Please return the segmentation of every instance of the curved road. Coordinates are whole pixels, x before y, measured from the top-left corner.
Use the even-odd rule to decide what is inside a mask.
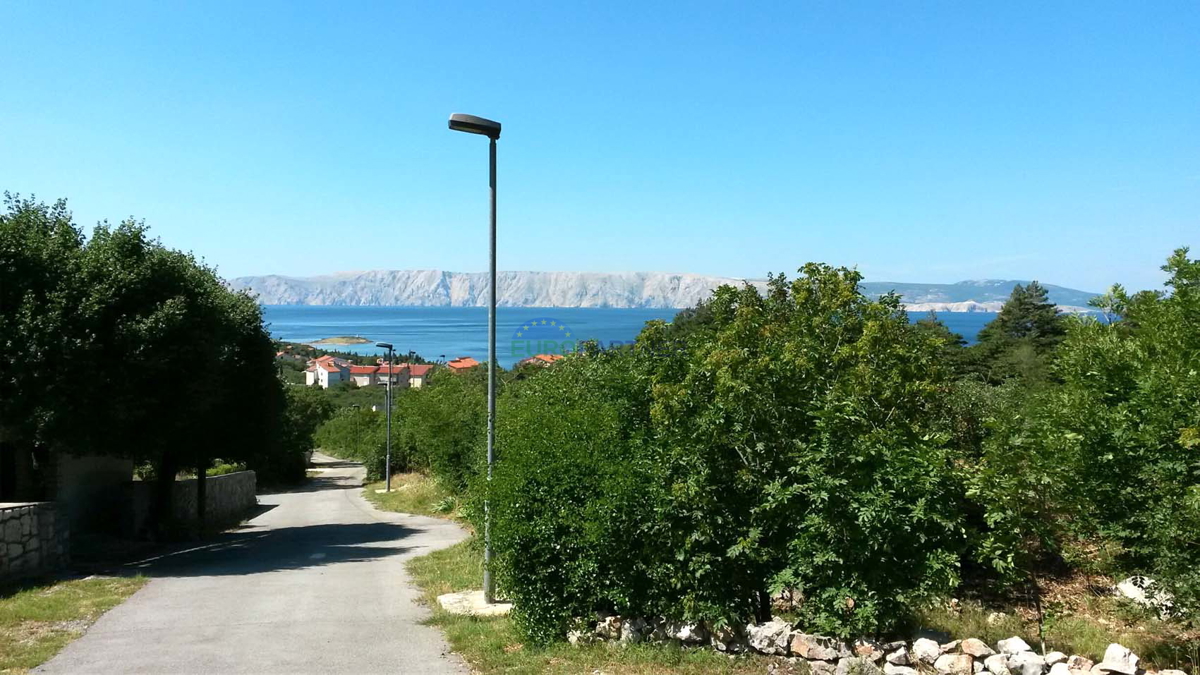
[[[403,561],[461,541],[467,533],[446,520],[377,511],[359,495],[364,473],[362,466],[316,454],[314,464],[325,471],[301,491],[260,496],[260,513],[254,519],[208,543],[130,566],[153,579],[125,603],[105,614],[81,637],[35,672],[63,673],[459,673],[467,669],[448,649],[438,629],[421,624],[429,612],[417,604],[419,593],[408,584]]]

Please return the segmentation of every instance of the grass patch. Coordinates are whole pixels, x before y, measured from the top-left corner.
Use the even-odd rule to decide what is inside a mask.
[[[403,473],[392,476],[392,493],[376,493],[385,488],[383,481],[366,485],[364,489],[364,496],[381,510],[421,515],[459,519],[459,503],[457,498],[433,479],[420,473]]]
[[[21,586],[0,590],[0,673],[22,673],[47,661],[69,643],[83,634],[86,629],[105,612],[120,603],[144,585],[147,580],[143,577],[127,578],[95,578],[45,583],[31,586]]]
[[[1141,666],[1147,670],[1175,668],[1194,674],[1200,666],[1200,633],[1187,631],[1177,624],[1159,620],[1141,610],[1115,598],[1094,596],[1080,599],[1069,608],[1048,607],[1045,623],[1046,651],[1059,651],[1069,654],[1078,654],[1099,662],[1110,642],[1120,643],[1141,657]],[[1037,650],[1039,642],[1036,619],[1011,611],[1000,614],[975,602],[964,602],[957,611],[941,607],[926,610],[918,616],[923,626],[948,633],[955,639],[976,637],[992,645],[1002,638],[1020,636]]]
[[[430,623],[443,630],[452,649],[463,656],[478,673],[575,673],[600,671],[608,675],[625,674],[633,675],[723,673],[732,674],[753,673],[760,675],[776,660],[757,656],[730,657],[708,649],[683,649],[673,645],[639,645],[624,648],[602,644],[576,648],[564,643],[541,649],[524,645],[510,617],[478,618],[451,615],[440,608],[436,601],[437,595],[480,587],[482,576],[482,553],[477,539],[473,538],[460,544],[411,560],[406,567],[433,613]],[[780,674],[789,672],[788,664],[779,660]]]

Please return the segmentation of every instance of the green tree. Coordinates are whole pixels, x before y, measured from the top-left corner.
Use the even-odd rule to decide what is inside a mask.
[[[8,213],[0,218],[0,285],[4,288],[3,340],[19,357],[6,367],[2,378],[15,384],[18,395],[0,409],[0,429],[24,451],[112,454],[152,464],[157,479],[155,516],[170,517],[171,492],[176,473],[185,469],[205,470],[214,457],[252,462],[275,455],[284,397],[274,371],[272,343],[262,323],[261,310],[249,295],[231,292],[213,270],[149,237],[144,225],[130,219],[115,227],[101,223],[84,243],[63,202],[52,207],[8,197]],[[155,523],[165,533],[172,523]]]
[[[807,264],[796,281],[772,277],[765,297],[751,287],[718,289],[709,303],[703,327],[682,336],[662,322],[649,323],[632,350],[581,354],[512,389],[504,398],[499,461],[489,497],[496,517],[496,563],[516,600],[517,620],[533,640],[560,635],[568,618],[603,609],[723,623],[766,617],[769,594],[787,587],[804,596],[801,612],[811,630],[851,635],[894,627],[913,603],[953,588],[961,546],[960,489],[951,470],[952,450],[932,414],[950,376],[939,360],[944,341],[910,324],[895,295],[872,301],[859,293],[857,272]]]
[[[978,344],[970,348],[966,369],[991,382],[999,382],[1013,378],[1032,383],[1043,382],[1049,375],[1049,368],[1053,352],[1065,335],[1064,317],[1059,313],[1055,304],[1050,302],[1047,290],[1035,280],[1026,285],[1017,284],[996,318],[981,330],[977,338]]]

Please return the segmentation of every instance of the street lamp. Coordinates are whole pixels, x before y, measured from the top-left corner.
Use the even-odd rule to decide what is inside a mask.
[[[386,443],[385,466],[385,491],[391,493],[391,483],[390,462],[392,437],[391,430],[392,398],[392,383],[393,367],[392,362],[393,344],[379,341],[376,346],[387,350],[388,356],[386,363],[387,373],[386,396]]]
[[[501,132],[501,123],[468,114],[454,113],[449,117],[449,129],[456,131],[484,135],[489,138],[489,190],[490,212],[489,245],[489,310],[488,333],[488,406],[487,429],[487,480],[491,480],[494,460],[495,417],[496,331],[496,144]],[[488,504],[485,499],[484,594],[485,603],[493,603],[494,597],[491,570],[490,513]]]

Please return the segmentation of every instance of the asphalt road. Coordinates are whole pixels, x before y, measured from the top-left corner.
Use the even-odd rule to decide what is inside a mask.
[[[131,566],[153,579],[125,603],[105,614],[79,639],[34,672],[57,673],[457,673],[467,670],[449,651],[438,629],[420,624],[429,611],[416,603],[419,593],[408,584],[403,561],[461,541],[467,534],[452,523],[438,519],[380,512],[360,497],[363,467],[318,455],[313,461],[325,470],[302,491],[260,496],[261,513],[240,528],[213,541]]]

